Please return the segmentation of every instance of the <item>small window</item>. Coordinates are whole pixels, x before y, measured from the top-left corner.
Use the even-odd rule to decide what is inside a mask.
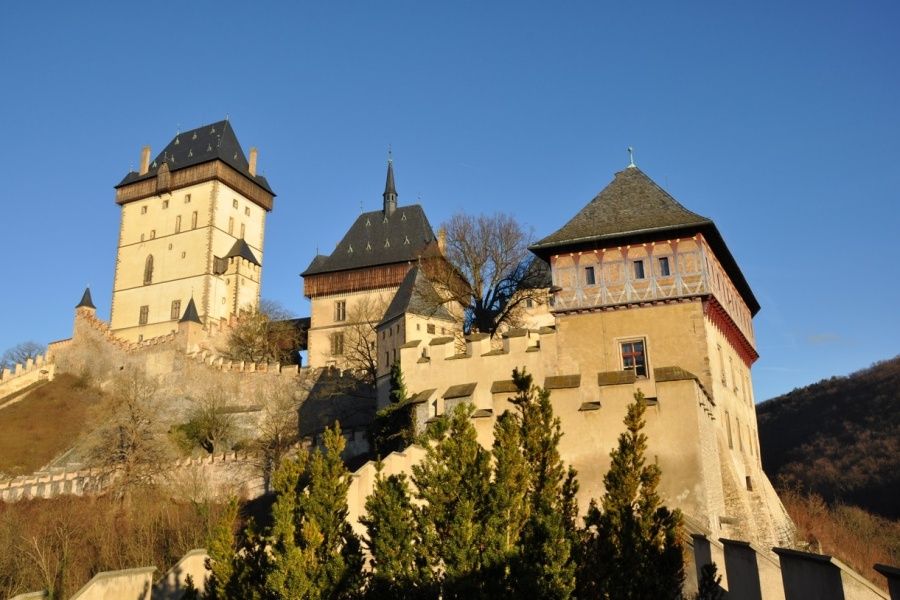
[[[645,278],[644,264],[644,260],[635,260],[633,263],[634,275],[634,279],[640,280]]]
[[[169,200],[163,200],[162,204],[162,208],[166,210],[169,206]]]
[[[149,305],[144,305],[140,307],[139,318],[139,325],[145,325],[148,323],[149,313]]]
[[[530,308],[529,309],[533,308],[533,299],[531,298],[527,298],[525,304],[526,302],[526,308]]]
[[[145,267],[143,280],[143,284],[146,285],[152,284],[153,279],[154,261],[153,255],[148,255],[145,260]]]
[[[385,365],[388,366],[390,365],[390,354],[387,350],[385,353]]]
[[[145,234],[142,233],[140,236],[140,240],[142,243],[145,239]]]
[[[245,238],[245,224],[243,223],[241,223],[240,228],[240,238],[243,239]]]
[[[184,198],[184,203],[187,204],[191,202],[191,194],[186,194]]]
[[[147,212],[147,206],[145,205],[141,207],[141,214],[146,214]]]
[[[338,356],[343,355],[344,351],[344,338],[343,333],[333,333],[331,336],[331,354],[334,356]]]
[[[637,377],[647,377],[647,366],[645,350],[645,345],[643,340],[635,340],[621,343],[621,351],[623,370],[633,370]]]
[[[436,329],[434,324],[427,324],[427,333],[430,334],[435,334]]]
[[[246,216],[249,216],[250,214],[250,210],[249,206],[247,207],[245,207],[244,212]]]
[[[156,235],[155,229],[154,229],[150,231],[150,236],[149,234],[150,239],[155,239],[155,235]]]
[[[175,233],[179,233],[181,230],[181,217],[179,214],[177,217],[176,215],[175,228]]]
[[[419,323],[417,323],[416,326],[417,331],[420,331],[421,329],[421,324]]]
[[[227,231],[229,235],[233,235],[234,225],[234,219],[233,217],[229,217],[228,225],[228,229]]]
[[[588,266],[590,267],[585,267],[585,279],[586,285],[592,286],[596,284],[595,277],[595,271],[593,266]]]
[[[659,270],[660,276],[665,277],[670,276],[670,272],[669,257],[659,257]]]
[[[334,320],[338,322],[345,321],[346,319],[346,301],[340,300],[335,302],[334,309]]]
[[[196,229],[198,221],[198,212],[194,211],[192,214],[191,227],[192,229]]]
[[[238,208],[238,201],[237,199],[233,199],[233,208]]]
[[[181,257],[183,260],[186,256],[186,253],[187,252],[183,251],[181,253]]]
[[[746,476],[746,489],[749,491],[753,491],[752,480],[750,475]]]
[[[733,444],[731,424],[729,412],[725,410],[725,416],[727,435],[728,445],[729,449],[733,449]]]
[[[171,304],[171,308],[170,317],[171,320],[178,320],[181,315],[181,300],[173,300]]]
[[[724,362],[721,345],[717,345],[717,351],[722,384],[727,385],[726,375]]]

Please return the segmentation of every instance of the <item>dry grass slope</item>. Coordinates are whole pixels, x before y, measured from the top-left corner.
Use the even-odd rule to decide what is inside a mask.
[[[99,408],[103,400],[102,394],[95,389],[83,386],[79,378],[66,374],[58,376],[55,380],[30,391],[27,396],[11,406],[0,410],[0,468],[0,473],[12,476],[29,474],[39,469],[71,446],[86,429],[93,411]]]

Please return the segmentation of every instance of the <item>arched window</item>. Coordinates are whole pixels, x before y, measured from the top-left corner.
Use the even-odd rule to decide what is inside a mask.
[[[153,275],[153,255],[148,255],[145,262],[144,279],[143,281],[144,285],[148,285],[152,283]]]

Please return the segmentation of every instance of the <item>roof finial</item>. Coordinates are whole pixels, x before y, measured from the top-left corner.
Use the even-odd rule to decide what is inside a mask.
[[[628,146],[627,151],[629,155],[629,163],[628,168],[635,168],[636,166],[634,160],[634,150],[632,146]]]
[[[392,163],[392,148],[391,144],[389,144],[388,151],[388,163]]]

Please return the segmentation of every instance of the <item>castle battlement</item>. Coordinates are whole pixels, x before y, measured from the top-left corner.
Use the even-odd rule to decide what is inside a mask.
[[[55,377],[56,366],[51,363],[49,350],[43,354],[29,359],[23,364],[17,363],[13,369],[3,369],[0,373],[0,399],[10,396],[40,381],[50,381]],[[0,409],[7,404],[0,403]]]

